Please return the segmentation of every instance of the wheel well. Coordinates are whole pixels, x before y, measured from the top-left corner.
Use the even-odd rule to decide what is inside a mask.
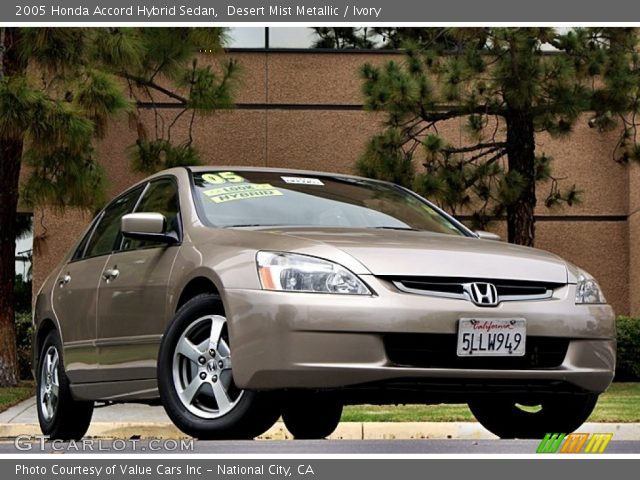
[[[35,358],[36,364],[39,359],[40,352],[44,341],[47,335],[52,331],[56,330],[56,326],[52,320],[47,318],[48,319],[43,320],[38,330],[36,338],[36,344],[34,350],[35,354]]]
[[[181,293],[178,303],[176,306],[176,311],[189,300],[202,293],[210,293],[219,294],[218,290],[212,281],[205,277],[197,277],[191,280],[190,280]]]

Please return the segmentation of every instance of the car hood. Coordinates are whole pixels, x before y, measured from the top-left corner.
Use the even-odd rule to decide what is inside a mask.
[[[514,245],[503,242],[466,237],[425,232],[374,229],[298,228],[282,228],[260,229],[261,232],[276,234],[303,239],[337,248],[355,258],[374,275],[387,276],[426,276],[526,280],[560,283],[567,283],[567,264],[562,258],[544,251]]]

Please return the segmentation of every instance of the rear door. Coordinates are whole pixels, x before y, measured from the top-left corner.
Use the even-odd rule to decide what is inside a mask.
[[[95,345],[97,329],[98,288],[102,274],[115,245],[116,238],[110,227],[114,218],[119,218],[133,209],[142,189],[136,189],[116,199],[101,213],[77,248],[71,259],[59,273],[52,297],[54,309],[61,326],[66,372],[72,383],[83,383],[99,380],[97,352]]]
[[[179,244],[170,246],[160,243],[128,239],[120,237],[118,248],[111,256],[100,281],[98,305],[97,343],[103,379],[113,381],[156,378],[157,354],[167,320],[170,316],[168,309],[168,286],[172,267],[179,249]],[[163,177],[152,181],[147,185],[135,212],[153,212],[163,214],[167,220],[167,229],[176,233],[181,238],[181,227],[177,185],[173,177]]]

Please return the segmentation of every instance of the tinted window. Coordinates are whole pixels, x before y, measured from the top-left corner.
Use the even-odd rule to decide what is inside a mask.
[[[151,182],[143,195],[141,200],[135,210],[135,212],[148,212],[159,213],[165,216],[167,223],[167,232],[173,231],[179,233],[180,229],[179,220],[179,202],[177,186],[173,180],[166,178]],[[127,250],[157,246],[166,246],[165,243],[129,239],[125,238],[123,241],[122,250]]]
[[[141,188],[138,188],[114,200],[105,210],[88,244],[86,254],[87,257],[96,256],[111,253],[114,249],[117,239],[119,238],[121,217],[132,211],[141,192]]]
[[[100,219],[97,216],[91,223],[91,225],[87,232],[73,254],[72,260],[76,260],[81,259],[84,255],[85,249],[97,222]]]
[[[448,234],[465,235],[461,230],[429,204],[415,196],[393,185],[372,181],[347,177],[320,175],[319,176],[273,172],[239,171],[213,171],[193,174],[200,214],[206,224],[223,227],[244,226],[306,226],[421,230]]]

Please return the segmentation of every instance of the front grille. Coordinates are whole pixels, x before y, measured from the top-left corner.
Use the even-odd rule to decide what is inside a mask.
[[[425,368],[482,369],[517,370],[553,368],[561,365],[566,355],[569,343],[569,339],[531,336],[526,338],[526,351],[523,357],[458,357],[456,353],[457,345],[457,336],[453,334],[386,334],[383,338],[387,357],[394,366]]]
[[[497,288],[498,302],[511,301],[541,300],[549,298],[553,295],[553,291],[563,285],[559,283],[515,280],[466,278],[462,277],[393,277],[388,278],[399,290],[409,293],[440,297],[469,300],[466,286],[477,282],[493,284]]]

